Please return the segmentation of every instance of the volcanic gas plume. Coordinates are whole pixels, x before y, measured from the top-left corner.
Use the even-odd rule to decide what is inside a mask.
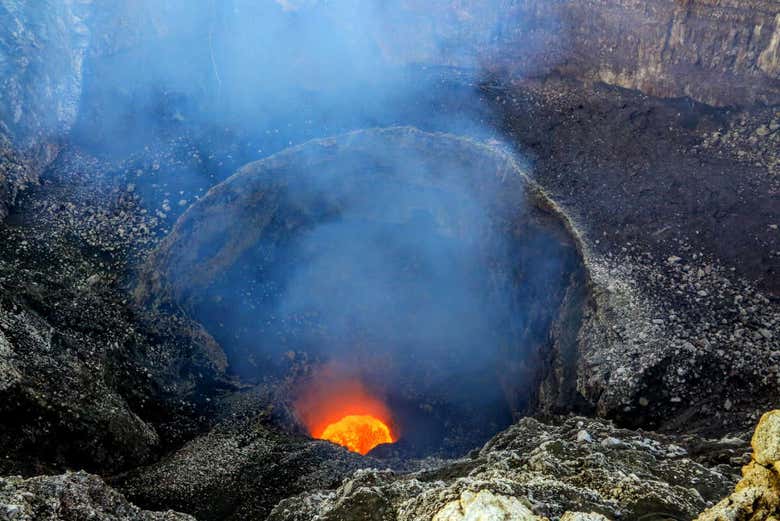
[[[483,443],[525,409],[541,374],[538,369],[566,289],[575,282],[576,253],[563,228],[538,205],[515,161],[505,152],[468,139],[403,127],[355,132],[310,143],[250,165],[211,192],[185,214],[148,266],[137,296],[155,295],[159,273],[164,273],[175,298],[190,308],[224,349],[232,371],[246,381],[267,385],[293,385],[292,404],[298,419],[312,437],[325,438],[362,453],[390,441],[396,445],[376,452],[420,456],[435,454],[461,455]]]

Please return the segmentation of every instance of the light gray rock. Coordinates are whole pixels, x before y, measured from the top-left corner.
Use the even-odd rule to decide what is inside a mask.
[[[693,518],[711,502],[723,496],[737,479],[682,457],[669,440],[615,428],[607,423],[579,418],[570,418],[557,425],[548,425],[527,417],[492,439],[473,457],[432,465],[427,469],[407,474],[369,469],[360,470],[345,480],[337,490],[312,491],[281,501],[269,516],[269,521],[301,521],[316,518],[325,521],[370,521],[431,519],[452,520],[471,519],[470,514],[479,510],[489,519],[530,519],[559,517],[569,512],[567,519],[637,519],[661,514],[677,518]],[[594,443],[577,443],[578,424],[598,438],[613,438],[620,441],[620,450]]]
[[[160,512],[152,512],[143,510],[128,502],[124,496],[109,487],[99,477],[82,472],[51,476],[42,476],[26,479],[19,477],[0,478],[0,521],[81,521],[89,519],[95,521],[196,521],[190,516],[172,511]]]

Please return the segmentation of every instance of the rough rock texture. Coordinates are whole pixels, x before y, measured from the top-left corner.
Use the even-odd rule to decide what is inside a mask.
[[[662,97],[690,97],[698,101],[715,105],[774,104],[780,102],[780,5],[772,0],[695,0],[689,1],[661,0],[640,1],[610,0],[567,1],[551,2],[524,1],[519,3],[517,20],[526,21],[532,29],[537,22],[543,27],[563,28],[560,33],[531,30],[531,49],[535,46],[542,57],[536,56],[532,67],[626,88],[637,89],[647,94]],[[515,61],[516,52],[509,47],[496,61],[521,74],[528,72],[522,59]],[[520,21],[520,30],[512,34],[512,22],[505,30],[510,41],[521,42],[529,36]]]
[[[780,377],[780,309],[776,301],[780,286],[777,168],[780,133],[760,135],[778,126],[779,116],[773,108],[750,111],[716,110],[687,102],[656,100],[631,91],[601,86],[587,88],[574,82],[552,81],[507,85],[498,81],[485,87],[486,95],[502,118],[505,130],[534,162],[533,177],[571,218],[585,245],[594,305],[586,308],[585,329],[581,330],[577,390],[603,414],[630,425],[677,430],[686,429],[750,428],[761,411],[776,407]],[[719,128],[731,128],[716,140],[710,137]]]
[[[463,491],[458,499],[447,504],[433,516],[433,521],[460,521],[476,519],[531,521],[540,520],[529,508],[516,498],[493,494],[487,490],[482,490],[478,492]]]
[[[439,0],[432,2],[401,2],[394,8],[402,15],[388,18],[382,46],[401,63],[471,67],[481,66],[511,78],[563,76],[629,88],[659,97],[688,97],[718,106],[780,103],[780,8],[774,0],[554,0],[482,0],[478,2]],[[157,103],[145,77],[137,84],[124,73],[143,64],[144,44],[168,41],[188,47],[204,45],[204,38],[186,44],[189,33],[206,34],[213,3],[193,11],[201,14],[172,20],[169,13],[182,11],[181,2],[136,2],[120,5],[110,2],[47,0],[34,6],[15,0],[0,5],[0,85],[4,94],[0,104],[0,131],[13,145],[17,158],[0,152],[0,217],[4,216],[18,191],[37,179],[41,170],[55,157],[62,137],[67,135],[79,114],[87,123],[83,136],[100,128],[105,118],[133,108],[135,91],[152,104]],[[214,81],[211,61],[188,63],[192,83],[207,85]],[[82,72],[86,65],[102,80],[87,86],[84,106],[78,107],[84,89]],[[244,16],[252,16],[252,2],[236,2]],[[306,7],[295,2],[285,2],[286,7]],[[118,58],[138,52],[137,58]],[[17,166],[26,163],[23,176]]]
[[[714,105],[777,104],[780,100],[780,5],[773,0],[483,0],[470,2],[439,0],[434,2],[403,2],[399,9],[407,13],[423,13],[417,26],[406,17],[390,36],[390,49],[403,60],[467,67],[477,62],[515,78],[559,75],[639,90],[646,94],[662,97],[687,97]]]
[[[278,501],[295,494],[322,488],[335,488],[347,476],[359,468],[380,462],[356,455],[328,442],[311,440],[299,435],[281,432],[267,427],[261,419],[226,422],[207,434],[188,443],[168,458],[148,467],[137,469],[117,480],[118,487],[136,503],[152,509],[171,508],[189,513],[201,520],[226,520],[263,519]]]
[[[16,477],[0,478],[0,519],[4,521],[82,521],[86,520],[103,521],[195,521],[191,516],[170,511],[164,512],[151,512],[142,510],[128,502],[123,496],[106,485],[99,477],[82,472],[51,476],[43,476],[27,479]]]
[[[728,467],[709,468],[693,461],[686,449],[658,436],[617,429],[604,422],[572,417],[555,426],[526,418],[499,435],[470,457],[408,474],[376,469],[359,470],[334,491],[309,492],[280,502],[268,518],[273,521],[301,521],[316,518],[324,520],[398,520],[431,519],[446,520],[479,519],[478,515],[496,515],[495,519],[534,519],[538,516],[571,519],[641,519],[665,516],[677,519],[690,519],[722,495],[734,479]],[[738,451],[741,445],[723,441],[719,445]]]
[[[774,521],[780,518],[780,410],[774,410],[763,415],[756,429],[751,443],[753,451],[752,461],[742,469],[742,478],[736,486],[734,493],[698,517],[696,521]]]
[[[91,1],[55,0],[33,3],[14,0],[0,3],[0,89],[3,94],[0,98],[0,219],[5,217],[18,192],[37,180],[40,173],[56,155],[62,137],[69,131],[77,116],[82,90],[82,68],[89,41],[87,22]]]
[[[118,286],[116,265],[86,254],[85,250],[68,242],[49,225],[38,222],[38,231],[1,224],[0,259],[0,414],[4,418],[0,430],[0,473],[27,473],[54,472],[73,467],[109,472],[139,464],[199,429],[204,420],[199,420],[224,366],[214,342],[199,326],[177,315],[148,315],[133,309]],[[34,222],[26,223],[35,230]]]
[[[91,1],[59,0],[47,0],[34,4],[16,0],[8,0],[0,4],[0,73],[3,96],[0,102],[0,118],[8,127],[13,137],[23,143],[33,141],[44,142],[47,138],[67,132],[77,117],[82,85],[82,69],[85,53],[89,43],[89,32],[86,21],[90,10]]]
[[[751,442],[753,450],[753,460],[760,465],[777,467],[780,460],[780,410],[774,410],[763,415],[757,427]]]

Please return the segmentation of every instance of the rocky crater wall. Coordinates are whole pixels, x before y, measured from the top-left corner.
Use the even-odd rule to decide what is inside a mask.
[[[780,100],[780,3],[761,0],[600,0],[543,2],[529,0],[521,2],[510,2],[502,15],[497,54],[486,59],[490,65],[514,75],[554,73],[641,91],[646,94],[659,97],[689,97],[697,101],[717,106],[763,104],[777,104]]]
[[[780,103],[780,4],[771,0],[482,0],[478,2],[399,0],[383,7],[390,30],[378,35],[376,42],[389,57],[400,62],[463,67],[485,67],[498,75],[519,79],[559,75],[618,86],[661,97],[687,97],[716,106]],[[48,0],[42,4],[10,0],[0,4],[0,72],[3,94],[0,100],[0,134],[4,135],[0,169],[0,216],[4,216],[17,191],[32,182],[57,153],[57,141],[68,133],[81,110],[118,101],[117,84],[84,90],[84,70],[99,70],[101,75],[109,78],[113,69],[124,79],[120,87],[130,93],[136,88],[121,57],[147,42],[180,42],[182,35],[209,34],[208,17],[170,17],[183,9],[180,1],[141,2],[119,7],[98,1]],[[208,52],[201,52],[192,67],[201,89],[210,82],[216,82]],[[252,17],[252,2],[235,0],[229,5]],[[310,4],[286,1],[287,8],[308,9]],[[210,12],[205,4],[199,12]]]
[[[18,0],[0,2],[0,122],[0,219],[5,217],[17,193],[31,182],[36,182],[41,171],[57,155],[59,139],[69,131],[77,116],[82,90],[82,70],[89,39],[88,19],[91,1],[47,0],[43,2],[27,2]]]

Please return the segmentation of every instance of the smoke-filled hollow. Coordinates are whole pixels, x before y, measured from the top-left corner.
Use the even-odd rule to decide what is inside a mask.
[[[345,381],[357,381],[387,405],[404,454],[464,453],[508,425],[513,416],[528,411],[544,373],[567,289],[581,283],[579,254],[565,226],[523,174],[510,155],[471,140],[405,128],[360,131],[335,138],[313,141],[244,167],[187,211],[146,266],[137,290],[139,299],[149,302],[174,301],[187,306],[224,348],[232,372],[248,382],[281,382],[302,364],[311,367],[315,378],[299,383],[310,395],[320,366],[327,366]]]

